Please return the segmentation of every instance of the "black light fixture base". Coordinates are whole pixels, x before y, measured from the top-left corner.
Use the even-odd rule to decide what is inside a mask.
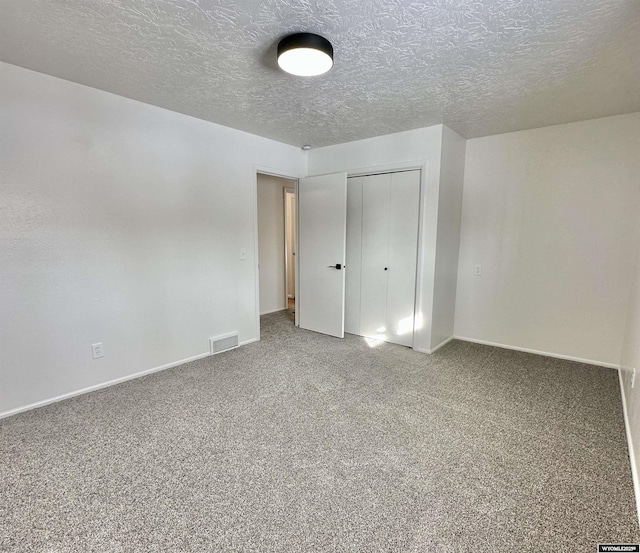
[[[279,42],[277,52],[278,57],[283,53],[289,50],[297,48],[309,48],[322,51],[328,55],[333,59],[333,48],[330,42],[322,36],[311,33],[296,33],[287,36]]]

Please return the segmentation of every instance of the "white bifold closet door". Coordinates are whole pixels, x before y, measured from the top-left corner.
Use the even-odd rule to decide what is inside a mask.
[[[345,331],[407,346],[413,346],[420,184],[420,170],[349,178],[347,188],[347,223]]]
[[[367,177],[363,179],[362,209],[362,229],[361,296],[360,333],[365,336],[378,337],[382,339],[387,339],[389,322],[387,316],[388,263],[389,247],[390,207],[389,203],[390,191],[390,174],[382,174]]]

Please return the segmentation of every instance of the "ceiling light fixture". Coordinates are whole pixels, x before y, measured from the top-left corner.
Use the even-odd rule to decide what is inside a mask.
[[[289,73],[298,76],[314,76],[323,74],[330,70],[333,65],[333,48],[330,42],[323,37],[310,33],[296,33],[286,37],[279,42],[277,51],[279,67]]]

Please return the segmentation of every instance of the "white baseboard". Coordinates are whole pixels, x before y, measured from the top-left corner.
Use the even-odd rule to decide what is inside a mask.
[[[23,412],[48,405],[54,403],[80,395],[81,395],[118,384],[157,372],[210,356],[210,352],[207,352],[149,369],[99,384],[78,390],[50,398],[21,407],[0,413],[0,419],[5,418]]]
[[[573,361],[615,369],[619,369],[619,364],[611,363],[595,360],[581,358],[560,354],[525,348],[481,340],[455,335],[454,334],[454,339],[491,346],[545,356],[555,358]]]
[[[210,356],[210,351],[156,367],[99,384],[78,390],[50,398],[0,413],[0,419],[6,418],[17,414],[41,407],[77,396],[92,392],[161,371]],[[239,343],[240,347],[258,341],[257,337]]]
[[[287,309],[287,307],[280,307],[275,309],[263,312],[260,313],[260,317],[261,316],[282,311],[283,311]]]
[[[629,457],[630,461],[636,504],[637,515],[639,524],[640,524],[640,484],[634,450],[626,400],[622,375],[622,371],[619,367],[618,372],[620,390],[622,399],[623,413],[627,440]]]
[[[454,336],[451,336],[439,344],[429,350],[420,348],[412,348],[416,351],[422,353],[431,354],[435,352],[447,344],[454,339]]]
[[[428,353],[432,354],[447,344],[454,339],[453,335],[429,350]]]
[[[54,403],[77,396],[92,392],[157,372],[210,356],[210,352],[206,352],[180,360],[156,367],[99,384],[71,392],[50,398],[21,407],[0,413],[0,419],[15,415],[19,413],[27,411]]]

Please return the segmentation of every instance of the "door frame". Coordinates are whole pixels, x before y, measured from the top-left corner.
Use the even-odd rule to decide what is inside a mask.
[[[288,246],[289,224],[289,209],[288,196],[293,194],[293,198],[296,209],[297,207],[297,198],[295,186],[291,188],[284,188],[283,191],[284,213],[284,228],[285,278],[285,306],[288,310],[288,302],[290,298],[288,294],[289,288],[289,255]],[[293,250],[294,292],[294,302],[296,297],[297,273],[296,253]],[[294,243],[297,247],[297,221],[294,219]],[[297,220],[297,208],[294,213]]]
[[[290,180],[295,183],[296,203],[296,243],[297,241],[298,218],[297,208],[298,179],[303,178],[304,174],[290,174],[274,168],[257,164],[252,164],[252,192],[253,214],[253,240],[254,262],[254,279],[255,283],[254,296],[254,316],[256,337],[255,341],[261,340],[260,327],[260,305],[259,282],[259,248],[258,225],[258,204],[257,200],[258,184],[258,174],[278,177]],[[296,308],[296,319],[295,324],[298,324],[297,317],[298,311]],[[297,260],[296,258],[296,279],[297,277]]]

